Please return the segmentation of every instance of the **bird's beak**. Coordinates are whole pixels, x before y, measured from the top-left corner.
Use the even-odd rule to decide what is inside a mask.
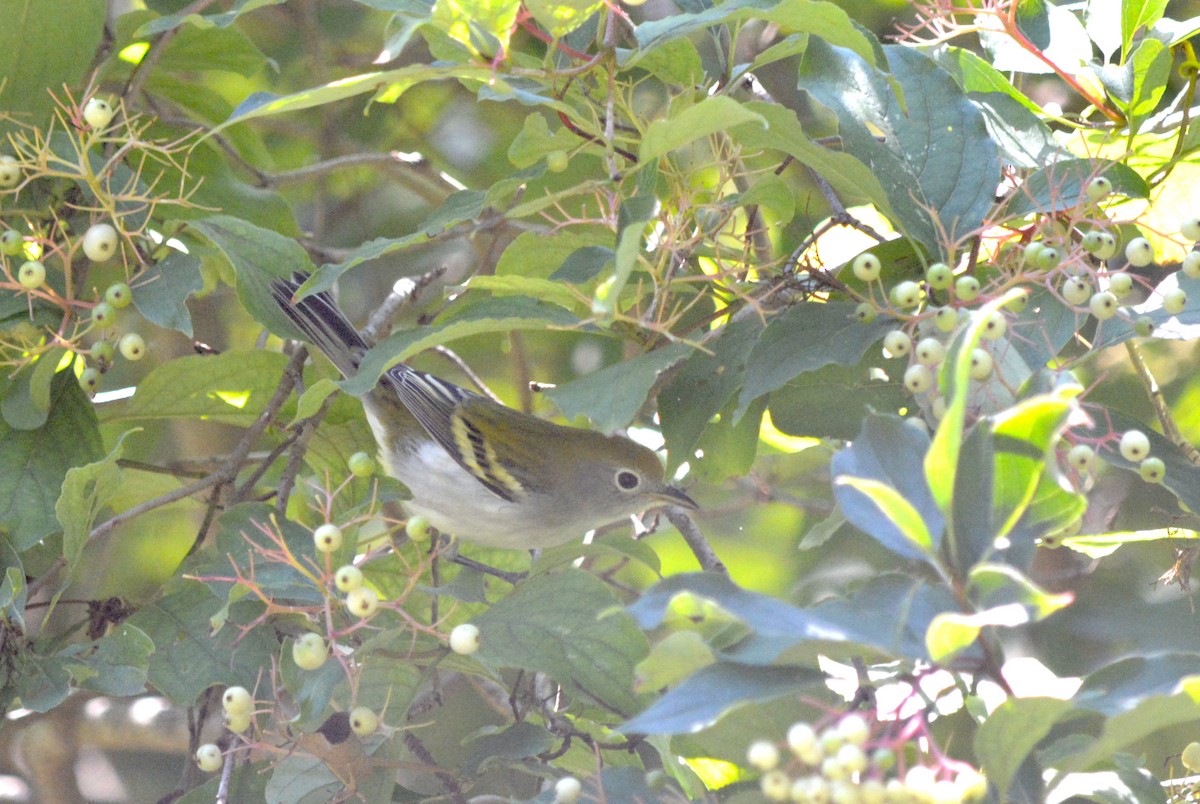
[[[677,505],[689,510],[699,510],[699,505],[687,495],[683,492],[671,486],[663,486],[661,489],[653,493],[653,496],[665,504],[672,505]]]

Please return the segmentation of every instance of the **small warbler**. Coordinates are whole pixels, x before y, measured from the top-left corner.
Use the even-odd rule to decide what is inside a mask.
[[[509,408],[436,377],[399,364],[386,371],[377,386],[361,399],[388,473],[407,486],[413,497],[404,504],[409,513],[424,515],[440,531],[486,546],[529,549],[566,543],[599,526],[665,503],[696,510],[696,502],[664,480],[664,468],[655,453],[627,438],[558,425]],[[328,293],[317,293],[295,302],[294,295],[306,277],[298,274],[291,279],[272,282],[273,297],[287,317],[347,378],[354,375],[368,346]]]

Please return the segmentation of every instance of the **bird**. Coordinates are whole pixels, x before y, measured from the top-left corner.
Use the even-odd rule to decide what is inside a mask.
[[[379,449],[379,460],[387,472],[406,486],[412,497],[403,504],[409,516],[423,515],[439,531],[465,541],[489,547],[536,549],[579,540],[587,531],[665,504],[695,511],[699,507],[688,495],[665,480],[663,465],[654,451],[625,437],[560,425],[505,406],[440,378],[400,363],[388,369],[361,401]],[[291,323],[348,379],[356,374],[369,345],[326,290],[297,299],[297,292],[308,276],[298,273],[271,281],[271,296]]]

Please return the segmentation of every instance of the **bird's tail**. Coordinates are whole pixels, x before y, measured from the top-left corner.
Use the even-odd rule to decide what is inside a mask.
[[[272,295],[281,310],[299,330],[304,333],[308,341],[321,350],[344,376],[350,377],[357,372],[359,361],[369,346],[349,321],[328,292],[315,293],[297,301],[293,301],[296,292],[308,277],[302,273],[296,273],[289,279],[277,279],[272,282]]]

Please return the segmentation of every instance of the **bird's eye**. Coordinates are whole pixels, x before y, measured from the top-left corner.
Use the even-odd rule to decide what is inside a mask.
[[[632,491],[639,487],[641,483],[641,479],[639,475],[631,470],[624,469],[617,472],[615,479],[616,484],[621,490],[628,491]]]

